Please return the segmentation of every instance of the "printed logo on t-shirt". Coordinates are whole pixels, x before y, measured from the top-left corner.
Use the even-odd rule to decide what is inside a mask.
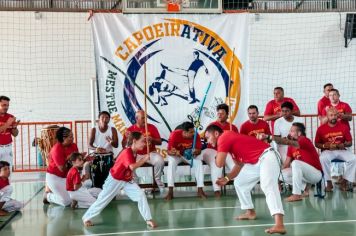
[[[344,137],[342,132],[340,130],[339,132],[335,132],[329,133],[325,135],[325,139],[329,140],[327,141],[334,144],[338,144],[343,142]]]
[[[294,152],[293,150],[292,156],[294,159],[299,160],[301,158],[301,154],[299,150],[295,150]]]
[[[256,138],[257,134],[261,133],[265,133],[265,130],[263,129],[258,129],[251,131],[247,134],[250,136],[255,136]]]

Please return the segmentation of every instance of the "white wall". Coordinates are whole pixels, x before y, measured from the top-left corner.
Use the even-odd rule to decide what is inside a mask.
[[[84,13],[42,13],[42,19],[36,20],[34,12],[0,12],[0,94],[7,94],[11,99],[11,107],[9,112],[13,113],[23,121],[90,119],[90,78],[95,76],[95,69],[90,24],[87,20],[88,14]]]
[[[33,12],[0,12],[0,93],[12,97],[10,112],[25,121],[90,119],[90,78],[96,75],[93,55],[92,36],[86,13],[42,13],[42,19],[36,20]],[[260,14],[259,21],[251,13],[250,58],[250,103],[258,105],[263,113],[266,102],[273,97],[273,86],[284,86],[287,96],[293,97],[301,107],[302,113],[315,113],[317,100],[322,96],[322,85],[330,81],[340,90],[342,100],[350,103],[352,108],[356,111],[356,100],[354,94],[356,87],[356,38],[351,43],[348,49],[344,48],[343,30],[346,14],[332,13],[307,13],[303,14]]]
[[[304,114],[315,114],[317,101],[322,97],[323,84],[330,82],[341,92],[341,99],[349,103],[356,113],[356,104],[355,94],[356,86],[356,38],[352,41],[348,48],[344,48],[344,29],[346,14],[342,13],[305,13],[303,14],[260,14],[259,20],[251,13],[250,58],[250,102],[259,106],[263,112],[267,101],[273,98],[273,88],[277,86],[284,87],[286,96],[290,96],[294,98]]]

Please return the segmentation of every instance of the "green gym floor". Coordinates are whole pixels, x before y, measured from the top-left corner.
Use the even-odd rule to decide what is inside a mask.
[[[257,187],[253,194],[258,219],[253,221],[237,221],[233,218],[242,212],[236,195],[231,187],[227,194],[218,200],[213,199],[212,192],[207,191],[210,197],[206,200],[200,200],[194,197],[195,188],[177,189],[177,198],[170,202],[165,202],[160,195],[154,199],[148,195],[152,215],[160,227],[156,229],[148,229],[139,213],[136,204],[123,197],[110,203],[100,216],[94,219],[95,226],[88,228],[83,227],[81,218],[85,211],[80,209],[74,210],[52,205],[43,205],[42,200],[44,174],[40,175],[25,181],[16,179],[19,174],[15,174],[13,183],[14,189],[14,197],[26,204],[22,212],[15,213],[9,216],[0,218],[0,236],[14,235],[19,236],[48,235],[53,236],[76,235],[178,235],[188,236],[193,235],[218,235],[222,236],[237,235],[249,236],[266,235],[263,230],[272,225],[273,221],[269,214],[263,193]],[[337,186],[333,193],[329,193],[325,199],[314,198],[312,192],[310,197],[300,202],[290,203],[284,203],[285,215],[285,222],[287,230],[287,235],[310,236],[333,236],[356,235],[356,208],[355,193],[338,191]],[[205,187],[209,190],[212,187]]]

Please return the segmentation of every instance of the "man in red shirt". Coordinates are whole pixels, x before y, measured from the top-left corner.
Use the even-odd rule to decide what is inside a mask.
[[[349,122],[352,121],[352,111],[351,107],[347,103],[340,101],[340,95],[338,90],[336,89],[331,89],[329,93],[329,95],[330,105],[325,107],[322,113],[321,123],[324,124],[328,122],[327,111],[330,107],[335,107],[338,112],[338,121],[340,121],[344,124],[350,128]]]
[[[277,87],[275,88],[274,89],[274,100],[269,101],[266,106],[264,114],[264,120],[267,121],[271,121],[272,132],[273,134],[275,120],[281,117],[282,117],[281,105],[285,102],[291,102],[293,105],[293,109],[292,114],[296,116],[300,116],[300,112],[299,108],[293,99],[288,97],[284,97],[284,89],[281,87]]]
[[[287,183],[293,186],[292,195],[285,199],[290,202],[303,200],[302,191],[305,191],[307,184],[316,184],[322,179],[322,169],[318,154],[311,140],[306,137],[305,128],[304,124],[297,122],[293,123],[289,133],[289,137],[287,138],[262,134],[259,135],[259,139],[266,139],[270,141],[273,140],[279,144],[288,145],[287,158],[282,167],[283,180]],[[307,196],[306,191],[305,194]]]
[[[248,114],[249,120],[248,120],[241,125],[240,129],[240,133],[243,134],[250,136],[256,137],[259,133],[270,135],[271,133],[269,125],[267,122],[263,120],[258,118],[259,113],[258,108],[258,107],[254,105],[250,105],[248,108]]]
[[[0,96],[0,161],[6,161],[11,164],[10,165],[10,170],[11,168],[13,163],[12,142],[12,136],[16,137],[18,135],[18,131],[17,126],[19,122],[19,119],[17,122],[15,117],[7,112],[9,108],[9,106],[10,98],[9,98],[5,96]]]
[[[217,115],[217,120],[208,125],[212,125],[213,124],[219,126],[221,129],[226,130],[231,130],[238,133],[239,132],[237,127],[233,124],[227,121],[229,117],[229,106],[226,104],[221,104],[216,107]]]
[[[344,179],[340,186],[343,191],[347,190],[347,180],[351,183],[355,182],[356,164],[356,157],[348,148],[352,146],[352,138],[349,127],[342,122],[338,121],[339,116],[338,111],[335,107],[330,107],[327,111],[327,116],[328,120],[326,124],[321,125],[317,130],[315,140],[315,146],[321,150],[320,160],[322,165],[325,180],[327,181],[326,191],[330,192],[333,188],[330,172],[331,166],[331,160],[337,159],[345,161],[346,165],[345,173],[343,177]]]
[[[323,88],[324,88],[323,93],[324,91],[324,95],[318,102],[317,107],[317,111],[318,117],[321,123],[322,121],[322,113],[325,108],[325,107],[330,106],[329,92],[333,89],[333,85],[330,83],[326,83],[328,84],[325,84]]]
[[[210,125],[205,132],[205,136],[210,144],[217,147],[217,152],[216,163],[218,167],[224,166],[228,152],[232,155],[235,165],[231,172],[224,177],[217,180],[218,184],[222,186],[227,184],[232,179],[234,179],[234,185],[241,204],[241,209],[247,211],[236,219],[240,220],[252,220],[256,219],[256,214],[251,196],[251,190],[260,180],[261,188],[266,196],[266,201],[271,214],[274,218],[275,222],[274,226],[264,231],[271,234],[276,233],[285,234],[286,230],[283,223],[283,218],[284,212],[278,186],[278,177],[280,173],[280,161],[273,149],[266,143],[253,137],[239,134],[229,131],[224,131],[216,125]]]
[[[216,166],[215,159],[217,153],[215,148],[208,144],[208,147],[202,151],[202,153],[196,158],[202,159],[210,167],[211,173],[211,177],[214,193],[216,198],[221,198],[221,187],[215,183],[218,179],[218,178],[222,177],[222,172],[223,168],[219,168]],[[208,125],[215,125],[219,126],[223,130],[231,130],[238,133],[238,128],[234,125],[227,121],[229,113],[229,106],[226,104],[221,104],[216,107],[217,113],[217,120]],[[228,155],[226,162],[226,167],[230,170],[234,167],[234,162],[232,159],[231,155]]]
[[[148,123],[147,126],[148,131],[147,133],[147,137],[149,144],[149,151],[150,157],[147,162],[148,163],[154,166],[154,170],[155,180],[161,191],[165,187],[161,180],[162,175],[164,167],[164,162],[163,158],[156,150],[156,145],[161,145],[162,141],[159,133],[157,128],[153,125]],[[127,144],[127,139],[128,135],[132,132],[139,132],[146,136],[145,123],[145,112],[142,110],[138,110],[135,117],[136,119],[136,124],[134,124],[127,129],[122,142],[122,147],[125,148]],[[148,152],[148,151],[146,146],[144,149],[137,152],[137,161],[144,157]]]
[[[167,177],[167,181],[169,189],[168,193],[165,198],[167,200],[173,199],[173,191],[177,166],[180,162],[192,163],[184,154],[185,150],[192,149],[193,143],[194,131],[194,127],[193,123],[189,122],[184,122],[181,126],[182,129],[179,129],[172,132],[169,138],[168,147],[168,154],[167,158],[168,160]],[[199,134],[198,134],[196,139],[195,148],[192,152],[193,156],[193,169],[195,176],[197,184],[198,192],[197,194],[199,198],[207,198],[203,190],[204,184],[204,174],[203,169],[202,158],[198,156],[201,154],[201,147],[202,149],[201,140]]]

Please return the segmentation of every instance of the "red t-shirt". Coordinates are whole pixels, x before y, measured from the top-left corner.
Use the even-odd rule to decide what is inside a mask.
[[[116,160],[113,167],[109,170],[111,174],[114,179],[123,181],[127,182],[131,181],[133,177],[133,173],[131,169],[128,167],[132,164],[134,164],[136,159],[131,148],[126,148],[122,151],[121,151]]]
[[[0,134],[0,145],[7,145],[11,143],[12,143],[11,127],[9,130],[8,128],[5,132],[1,133]],[[4,114],[6,115],[0,116],[0,126],[4,125],[9,118],[14,117],[14,116],[8,113]]]
[[[285,102],[291,102],[293,105],[293,111],[299,111],[299,108],[296,103],[293,99],[288,97],[284,97],[280,102],[275,101],[274,99],[268,102],[265,109],[264,116],[269,115],[275,115],[280,112],[281,112],[281,105]],[[273,119],[271,122],[272,131],[273,133],[274,123],[275,122]]]
[[[318,116],[322,116],[322,113],[325,108],[326,107],[331,105],[330,99],[324,96],[323,95],[323,99],[322,97],[318,102],[317,107],[317,112]]]
[[[154,125],[150,124],[148,124],[147,127],[148,131],[148,135],[152,137],[152,138],[159,139],[161,138],[159,133],[157,129]],[[134,124],[127,129],[127,131],[132,132],[139,132],[143,134],[145,137],[146,133],[145,127],[141,128]],[[137,152],[137,154],[142,155],[148,154],[147,153],[147,147],[145,146],[143,150]],[[149,148],[149,151],[152,152],[156,151],[156,147],[152,142]],[[122,138],[125,140],[128,138],[125,136]]]
[[[234,159],[239,161],[243,163],[256,164],[258,161],[261,155],[266,149],[270,147],[269,144],[250,136],[243,135],[230,131],[226,131],[218,138],[217,147],[217,151],[220,152],[230,153]]]
[[[338,123],[333,127],[330,127],[328,123],[321,125],[317,130],[315,138],[315,143],[319,143],[323,144],[327,143],[338,144],[343,143],[346,141],[352,141],[352,137],[348,126],[340,122],[336,122]]]
[[[78,152],[78,148],[76,144],[74,144],[74,143],[67,147],[64,147],[61,143],[57,142],[52,148],[49,155],[49,162],[47,170],[48,173],[55,175],[62,178],[66,178],[67,172],[67,171],[63,172],[59,170],[57,166],[65,166],[66,163],[70,154],[74,152]]]
[[[298,140],[299,148],[297,148],[292,146],[288,146],[288,149],[287,156],[292,158],[294,160],[299,160],[304,162],[312,166],[321,171],[322,171],[321,162],[320,164],[319,156],[313,144],[309,138],[302,136],[298,138]]]
[[[81,183],[81,179],[80,174],[78,169],[74,167],[72,167],[68,172],[66,179],[66,190],[69,191],[75,191],[74,186]]]
[[[352,113],[352,111],[351,107],[347,103],[339,101],[339,102],[336,106],[332,106],[336,108],[339,113]],[[322,116],[326,116],[327,114],[327,110],[333,105],[329,104],[331,105],[325,107],[322,112]],[[338,119],[338,121],[340,121],[344,124],[350,129],[349,121],[345,120]]]
[[[250,136],[256,137],[258,135],[256,134],[262,133],[270,135],[271,133],[269,125],[266,121],[259,119],[257,120],[259,121],[255,124],[250,121],[249,120],[243,123],[240,128],[240,133],[243,134]]]
[[[224,124],[219,123],[221,122],[216,121],[211,123],[207,126],[214,125],[215,125],[219,127],[224,131],[229,131],[230,129],[230,124],[231,123],[227,122]],[[232,131],[237,132],[235,133],[239,133],[238,129],[233,123],[232,126]],[[216,147],[211,146],[213,145],[208,144],[207,147],[208,148],[215,149],[216,151]]]
[[[5,187],[9,185],[10,185],[9,180],[8,178],[4,178],[0,177],[0,190]]]
[[[230,122],[225,122],[225,124],[221,124],[220,122],[216,121],[213,122],[209,124],[209,126],[211,125],[215,125],[219,127],[224,131],[229,131],[230,129]],[[232,125],[232,131],[239,133],[237,132],[239,132],[237,127],[233,124]]]
[[[180,154],[183,155],[184,151],[184,150],[192,148],[193,140],[193,138],[189,139],[184,138],[183,135],[183,130],[174,130],[170,135],[168,143],[168,150],[170,150],[173,148],[180,151]],[[196,149],[200,149],[202,148],[201,139],[199,134],[197,134],[196,142],[195,147]]]

